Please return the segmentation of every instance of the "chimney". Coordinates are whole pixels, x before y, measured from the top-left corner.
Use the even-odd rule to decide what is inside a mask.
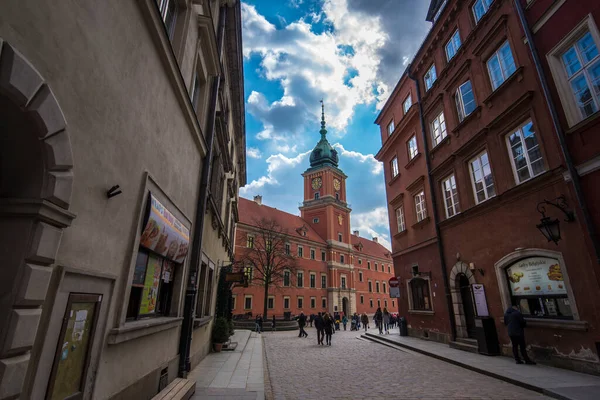
[[[359,230],[355,230],[354,232],[353,230],[353,233],[355,236],[359,236]]]
[[[376,243],[378,243],[378,238],[377,237],[373,237],[372,240]]]
[[[254,195],[254,200],[258,205],[262,205],[262,196],[260,195],[256,195],[255,197]]]

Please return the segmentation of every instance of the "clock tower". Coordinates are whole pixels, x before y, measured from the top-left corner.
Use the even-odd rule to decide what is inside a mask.
[[[338,167],[339,158],[336,150],[331,146],[326,137],[327,132],[326,127],[323,102],[321,100],[322,114],[320,134],[321,138],[310,155],[310,167],[302,175],[304,179],[304,201],[300,209],[302,218],[308,223],[328,242],[339,242],[350,245],[350,209],[346,201],[346,176]]]

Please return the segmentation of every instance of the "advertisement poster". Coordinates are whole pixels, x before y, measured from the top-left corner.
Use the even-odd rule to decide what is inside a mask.
[[[151,255],[149,257],[144,285],[140,307],[140,314],[150,314],[155,312],[159,283],[161,276],[161,266],[160,259]]]
[[[394,278],[390,278],[388,282],[389,286],[389,293],[391,298],[400,298],[400,278],[398,277],[392,277]]]
[[[145,227],[142,233],[140,241],[140,245],[178,263],[182,263],[188,253],[189,239],[189,230],[166,209],[155,197],[150,194],[150,213]]]
[[[487,305],[487,301],[485,291],[483,284],[472,284],[472,288],[475,305],[476,313],[477,316],[481,317],[485,316],[489,316],[489,313]]]
[[[514,296],[547,295],[566,295],[567,291],[563,279],[561,267],[557,259],[541,257],[531,257],[519,261],[506,270],[513,297]]]

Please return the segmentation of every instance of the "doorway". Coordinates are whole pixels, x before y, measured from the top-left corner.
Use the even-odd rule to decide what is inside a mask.
[[[342,300],[342,310],[344,314],[344,315],[348,316],[348,298],[344,297]]]
[[[463,273],[458,276],[458,285],[460,289],[460,293],[462,302],[466,325],[467,334],[469,338],[475,338],[475,314],[473,301],[471,287],[469,280]]]

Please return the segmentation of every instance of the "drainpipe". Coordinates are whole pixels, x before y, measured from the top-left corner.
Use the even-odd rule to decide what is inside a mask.
[[[456,327],[455,318],[446,265],[441,234],[439,226],[439,219],[436,196],[435,195],[435,186],[431,174],[431,164],[426,133],[422,102],[421,99],[420,84],[419,80],[414,77],[411,72],[411,64],[407,69],[408,78],[414,81],[416,85],[417,97],[422,136],[430,191],[433,211],[433,216],[437,241],[437,246],[441,264],[444,288],[446,299],[447,309],[449,317],[451,330],[451,341],[455,341],[456,337]]]
[[[591,240],[595,251],[597,264],[600,264],[600,245],[591,216],[583,195],[583,191],[581,187],[580,177],[574,164],[566,142],[565,135],[559,120],[555,105],[551,97],[549,89],[533,38],[533,34],[526,20],[523,9],[519,0],[514,0],[515,6],[525,34],[543,92],[545,100],[551,115],[553,124],[559,140],[561,150],[567,166],[575,192],[576,199],[583,215],[584,225]]]
[[[217,41],[219,64],[222,73],[212,78],[212,84],[207,125],[207,152],[203,164],[201,180],[198,196],[190,257],[191,261],[184,304],[184,312],[179,344],[179,376],[185,378],[190,370],[190,353],[193,330],[195,302],[197,291],[196,281],[201,258],[205,218],[208,200],[208,190],[212,167],[215,130],[215,123],[219,89],[223,71],[221,62],[223,51],[223,46],[227,6],[220,6]]]

